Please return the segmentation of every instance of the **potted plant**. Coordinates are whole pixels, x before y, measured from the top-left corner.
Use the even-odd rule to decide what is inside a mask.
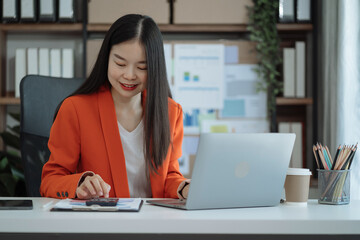
[[[19,153],[20,147],[20,125],[17,125],[13,127],[8,127],[8,129],[2,133],[0,135],[5,145],[4,151],[0,151],[0,196],[26,196],[26,190],[24,177],[24,173],[21,158]],[[20,121],[20,114],[10,114],[15,120]]]
[[[256,49],[258,60],[258,64],[255,70],[261,80],[257,85],[257,90],[267,92],[268,100],[268,114],[271,124],[271,132],[277,132],[276,119],[276,96],[283,91],[283,85],[278,78],[280,74],[278,70],[277,70],[282,61],[280,53],[279,38],[276,23],[277,25],[277,17],[279,2],[271,0],[253,0],[253,6],[248,6],[249,22],[248,29],[250,33],[250,40],[257,43]]]

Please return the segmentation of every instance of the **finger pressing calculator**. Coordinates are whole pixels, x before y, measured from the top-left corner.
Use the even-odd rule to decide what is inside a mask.
[[[88,206],[94,205],[105,206],[116,206],[118,201],[118,199],[116,198],[96,198],[88,200],[86,202],[87,207]]]

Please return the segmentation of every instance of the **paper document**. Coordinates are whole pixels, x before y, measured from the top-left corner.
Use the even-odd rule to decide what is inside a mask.
[[[198,134],[200,133],[201,121],[207,119],[216,119],[216,114],[214,109],[183,109],[184,116],[183,120],[184,130],[184,134]]]
[[[224,59],[224,45],[220,44],[174,44],[174,99],[181,104],[183,108],[201,108],[210,109],[208,108],[221,109],[223,106],[223,99]]]
[[[143,201],[141,198],[119,198],[117,203],[116,206],[103,206],[95,205],[87,206],[86,203],[87,200],[69,199],[60,200],[60,201],[55,204],[51,211],[97,211],[101,212],[116,211],[131,211],[129,212],[135,211],[135,212],[139,211],[142,205]]]
[[[266,118],[267,112],[267,96],[265,92],[256,92],[256,85],[259,79],[254,69],[257,66],[253,64],[237,64],[233,65],[225,65],[225,88],[224,107],[221,112],[221,117],[226,118],[242,117],[243,118]]]

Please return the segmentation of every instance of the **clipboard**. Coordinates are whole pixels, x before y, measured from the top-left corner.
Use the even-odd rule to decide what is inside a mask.
[[[142,206],[143,202],[142,198],[118,198],[116,206],[112,206],[88,205],[85,203],[89,200],[69,199],[64,199],[57,202],[49,211],[75,211],[80,212],[78,211],[87,212],[139,212]]]

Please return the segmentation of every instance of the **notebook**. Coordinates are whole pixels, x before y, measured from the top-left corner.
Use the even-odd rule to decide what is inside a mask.
[[[187,200],[170,199],[148,200],[147,202],[159,206],[172,207],[190,210],[202,209],[252,207],[274,206],[279,204],[282,195],[286,174],[289,164],[295,140],[295,134],[289,133],[257,133],[251,134],[229,133],[206,133],[200,135],[200,138],[193,170],[192,177]]]

